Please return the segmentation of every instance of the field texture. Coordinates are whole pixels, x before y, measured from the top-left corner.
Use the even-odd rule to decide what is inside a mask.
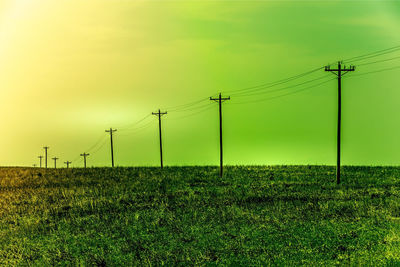
[[[217,167],[167,167],[162,171],[156,168],[109,168],[44,170],[36,168],[0,168],[0,265],[29,265],[38,266],[61,265],[129,266],[136,265],[237,265],[248,266],[271,265],[337,265],[400,266],[400,168],[390,167],[343,167],[343,184],[335,185],[335,168],[327,166],[286,166],[264,167],[233,166],[227,168],[223,180],[217,176]]]

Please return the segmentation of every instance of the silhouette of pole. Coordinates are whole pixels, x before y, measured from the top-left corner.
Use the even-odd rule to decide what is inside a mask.
[[[114,162],[113,147],[113,132],[115,132],[118,130],[110,128],[111,129],[107,130],[104,131],[110,133],[111,149],[111,155],[112,167],[114,167]]]
[[[230,100],[230,97],[227,97],[223,98],[220,93],[218,98],[214,98],[210,97],[211,102],[212,101],[215,101],[219,103],[219,115],[220,141],[220,177],[224,176],[223,175],[223,152],[222,133],[222,102],[227,101],[225,100]]]
[[[47,146],[46,146],[42,148],[46,149],[45,150],[45,168],[47,168],[48,158],[48,151],[49,147]]]
[[[56,163],[59,158],[55,157],[51,159],[55,160],[54,161],[54,167],[56,170],[57,166]]]
[[[42,162],[43,156],[38,156],[40,165],[39,165],[41,169],[42,166]]]
[[[161,168],[163,168],[163,160],[162,143],[162,138],[161,121],[161,117],[166,114],[168,113],[166,112],[161,112],[159,108],[158,112],[154,113],[154,112],[151,114],[156,115],[157,115],[159,120],[159,138],[160,150],[160,154]]]
[[[68,169],[70,164],[73,162],[70,161],[65,161],[67,162],[63,162],[68,166],[66,168]]]
[[[80,156],[83,156],[84,160],[84,168],[86,168],[86,157],[90,155],[89,153],[82,153],[84,154],[80,154]]]
[[[340,61],[339,60],[337,69],[331,69],[329,65],[325,67],[325,71],[331,72],[336,75],[337,75],[338,79],[338,110],[337,131],[337,167],[336,172],[337,184],[340,184],[340,177],[341,155],[341,80],[342,76],[351,71],[355,71],[355,67],[353,66],[348,67],[350,68],[346,68],[346,66],[342,66]]]

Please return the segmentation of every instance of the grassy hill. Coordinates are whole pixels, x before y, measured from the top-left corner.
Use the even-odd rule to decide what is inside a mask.
[[[333,265],[337,264],[354,265],[400,265],[400,167],[343,167],[342,185],[335,185],[335,168],[328,166],[232,166],[226,168],[225,177],[221,179],[217,175],[217,167],[168,167],[161,171],[157,168],[106,168],[45,170],[36,168],[0,168],[0,265],[96,265],[101,266],[130,265],[195,265],[199,264],[262,265]]]

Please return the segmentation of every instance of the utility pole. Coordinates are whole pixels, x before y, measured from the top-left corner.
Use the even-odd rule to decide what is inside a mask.
[[[162,116],[167,114],[167,112],[161,112],[159,108],[159,111],[155,113],[153,111],[152,115],[157,115],[159,120],[159,135],[160,151],[160,156],[161,164],[161,168],[163,168],[163,160],[162,143],[162,139],[161,122],[161,118]]]
[[[350,68],[346,68],[346,66],[342,66],[340,61],[339,60],[337,69],[331,69],[329,65],[325,67],[325,71],[331,72],[337,76],[338,78],[338,110],[337,131],[337,167],[336,172],[337,184],[340,184],[340,174],[341,154],[341,80],[342,76],[349,72],[354,71],[355,71],[355,67],[353,66],[348,67]]]
[[[86,157],[90,155],[89,153],[82,153],[84,154],[80,154],[80,156],[83,156],[84,160],[84,168],[86,168]]]
[[[229,100],[230,100],[230,97],[227,97],[223,98],[220,93],[218,98],[214,98],[210,97],[211,102],[212,101],[215,101],[219,103],[219,116],[220,134],[220,177],[224,176],[223,175],[223,153],[222,134],[222,102]]]
[[[114,167],[114,162],[113,147],[113,132],[115,132],[118,130],[110,128],[111,129],[107,130],[104,131],[110,133],[111,149],[111,155],[112,167]]]
[[[42,162],[43,156],[38,156],[40,164],[41,165],[39,165],[41,169],[42,166]]]
[[[47,162],[48,156],[48,151],[49,147],[47,146],[43,147],[45,150],[45,168],[47,168],[47,164],[48,160]]]
[[[69,165],[73,162],[69,161],[65,161],[67,162],[63,162],[67,165],[67,170],[69,167]]]
[[[59,158],[55,157],[51,159],[55,160],[54,161],[54,167],[56,170],[57,166],[56,168],[56,163]]]

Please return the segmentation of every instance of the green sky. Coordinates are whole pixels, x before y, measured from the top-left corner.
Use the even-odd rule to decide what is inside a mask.
[[[224,105],[224,150],[226,164],[336,164],[336,120],[337,82],[333,80],[317,87],[294,94],[289,94],[300,87],[248,97],[233,94],[235,90],[280,80],[340,60],[400,45],[400,3],[396,1],[151,1],[107,0],[0,0],[0,109],[1,115],[0,165],[32,165],[43,152],[43,145],[50,145],[50,157],[59,156],[60,161],[73,160],[74,167],[83,165],[79,154],[85,152],[101,138],[99,145],[90,150],[89,165],[110,165],[109,139],[104,130],[110,127],[119,129],[115,135],[115,156],[117,165],[157,165],[159,161],[157,119],[151,115],[139,125],[129,126],[159,108],[171,111],[163,119],[165,165],[218,164],[218,106],[207,99],[186,111],[173,111],[176,106],[212,96],[221,91],[233,98]],[[400,161],[400,78],[400,69],[358,76],[364,73],[400,65],[400,58],[385,62],[360,66],[343,80],[343,164],[398,165]],[[321,70],[274,89],[325,76],[327,80],[335,76]],[[365,63],[400,56],[398,51],[356,63]],[[287,93],[287,96],[253,103],[242,103]]]

